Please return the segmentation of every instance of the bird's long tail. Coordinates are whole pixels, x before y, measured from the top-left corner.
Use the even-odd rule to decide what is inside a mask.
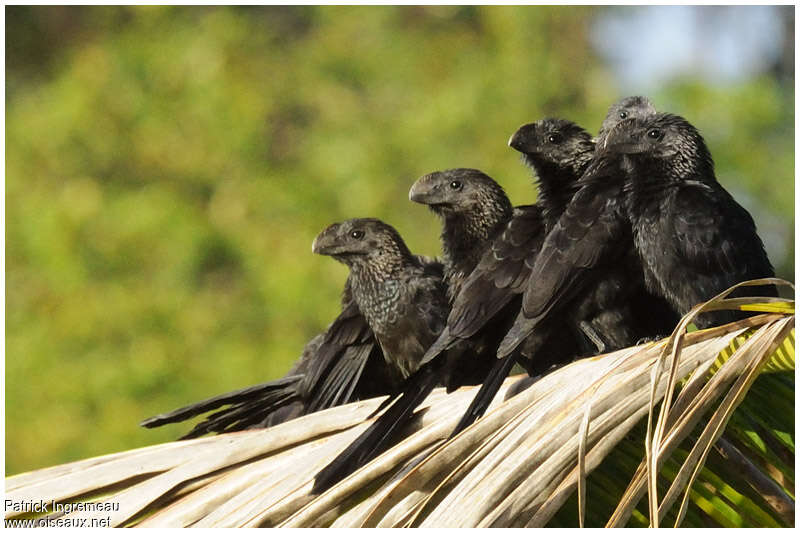
[[[503,382],[510,372],[518,357],[519,350],[516,350],[506,357],[498,359],[483,382],[477,394],[451,434],[449,438],[453,438],[463,430],[484,414]]]
[[[286,416],[276,415],[283,407],[293,405],[291,410],[297,413],[289,417],[299,416],[303,409],[302,398],[292,389],[285,389],[272,391],[258,398],[238,403],[209,415],[205,420],[199,423],[189,432],[178,440],[187,440],[211,433],[227,433],[247,429],[269,427],[287,420]]]
[[[406,380],[402,393],[390,407],[354,441],[330,463],[316,475],[312,493],[319,494],[331,487],[365,464],[384,451],[385,446],[392,441],[394,437],[404,429],[414,413],[415,408],[421,404],[439,381],[438,364],[429,364],[422,367]]]
[[[263,414],[269,414],[272,403],[278,403],[277,408],[286,403],[287,398],[295,394],[297,385],[303,378],[302,373],[226,393],[165,413],[153,416],[140,422],[141,427],[153,428],[168,424],[180,422],[226,405],[263,404],[263,408],[268,410]]]

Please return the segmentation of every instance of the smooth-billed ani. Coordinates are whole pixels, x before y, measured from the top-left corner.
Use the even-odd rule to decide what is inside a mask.
[[[540,255],[534,270],[545,275],[544,282],[529,286],[523,299],[523,310],[501,345],[498,355],[508,354],[527,336],[551,310],[563,305],[597,278],[612,263],[622,261],[639,272],[650,292],[667,300],[676,313],[683,313],[741,280],[773,276],[773,272],[751,217],[715,179],[711,156],[702,137],[685,119],[666,113],[622,121],[610,132],[599,150],[601,154],[582,178],[583,186],[544,244],[548,251]],[[703,327],[736,317],[733,313],[700,316],[696,322]],[[619,246],[631,232],[635,261]],[[774,287],[743,290],[738,293],[776,295]],[[605,187],[599,185],[596,177],[608,173]]]
[[[774,276],[774,272],[750,214],[730,195],[716,179],[712,157],[703,138],[694,126],[683,118],[673,114],[661,113],[633,121],[611,132],[605,144],[608,151],[622,155],[626,175],[625,192],[625,211],[632,224],[634,245],[643,266],[644,278],[649,290],[666,298],[679,313],[684,314],[697,304],[706,301],[734,284],[747,280]],[[699,315],[695,321],[699,327],[707,327],[732,320],[742,314],[731,312],[715,312]],[[755,295],[778,296],[774,286],[739,288],[732,296]]]
[[[512,206],[501,186],[483,172],[473,169],[457,168],[427,174],[414,183],[409,192],[409,200],[426,205],[443,220],[441,237],[445,278],[448,282],[447,292],[451,302],[458,295],[464,280],[474,268],[489,244],[506,225],[512,214]],[[401,394],[391,404],[362,434],[316,476],[314,492],[325,490],[379,454],[398,432],[403,429],[417,407],[437,384],[443,384],[450,391],[462,385],[480,383],[495,361],[494,350],[501,337],[495,331],[492,339],[475,339],[449,351],[442,356],[424,365],[404,383]]]
[[[679,317],[668,308],[666,302],[645,293],[643,281],[632,279],[624,269],[613,268],[595,280],[593,287],[574,302],[572,307],[550,315],[545,323],[532,334],[529,329],[511,348],[517,350],[512,356],[506,357],[510,352],[498,353],[498,360],[456,429],[456,433],[470,424],[484,412],[515,362],[520,362],[532,376],[553,364],[568,361],[543,345],[542,338],[554,337],[552,324],[558,324],[563,331],[563,325],[577,324],[600,350],[622,347],[642,337],[663,335],[671,330]],[[523,153],[523,160],[532,167],[538,176],[540,193],[545,192],[544,203],[540,200],[536,204],[546,206],[545,233],[554,227],[579,185],[579,179],[587,169],[594,156],[594,145],[588,142],[588,135],[574,137],[573,142],[581,144],[573,149],[573,157],[567,152],[561,152],[562,159],[543,159],[542,152],[560,155],[552,146],[564,143],[564,136],[542,127],[549,121],[522,126],[512,137],[509,144]],[[646,116],[656,111],[647,97],[634,96],[622,99],[611,106],[602,124],[598,139],[603,141],[607,132],[626,118]],[[531,272],[547,233],[539,237],[538,245],[529,246],[525,262],[526,271],[515,288],[521,294],[528,287],[539,283],[540,274]],[[471,297],[462,308],[455,305],[450,316],[457,312],[474,312],[484,306],[479,297]],[[634,310],[644,306],[649,310],[645,317],[637,316]],[[562,187],[556,192],[548,191],[548,186],[554,183]],[[515,316],[521,315],[519,305],[512,309]],[[624,299],[627,292],[633,305]],[[515,391],[525,386],[521,384]]]
[[[423,260],[411,253],[397,231],[388,224],[373,218],[358,218],[331,225],[315,238],[312,247],[314,253],[330,256],[348,266],[350,270],[350,287],[353,299],[369,324],[381,348],[387,364],[404,379],[416,370],[429,345],[434,341],[443,329],[449,308],[446,297],[446,289],[439,266]]]

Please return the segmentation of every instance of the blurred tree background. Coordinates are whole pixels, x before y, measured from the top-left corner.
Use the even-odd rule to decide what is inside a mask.
[[[660,109],[684,115],[702,131],[714,155],[719,179],[753,215],[780,277],[794,279],[794,19],[792,6],[771,9],[780,26],[777,53],[757,59],[746,76],[716,81],[691,69],[645,85],[624,76],[626,58],[604,49],[604,28],[643,12],[634,8],[510,7],[6,7],[6,474],[175,439],[189,424],[146,431],[137,426],[140,419],[208,396],[281,376],[311,338],[336,315],[346,267],[309,251],[312,238],[331,222],[358,216],[377,216],[396,226],[414,252],[438,254],[438,222],[431,213],[407,200],[408,187],[424,172],[459,166],[480,168],[502,183],[516,205],[536,200],[529,173],[505,142],[518,125],[551,115],[572,119],[595,133],[609,104],[624,95],[646,92]],[[614,33],[619,50],[638,50],[637,34]],[[664,39],[659,54],[675,54],[675,45]],[[705,8],[706,18],[729,8]]]

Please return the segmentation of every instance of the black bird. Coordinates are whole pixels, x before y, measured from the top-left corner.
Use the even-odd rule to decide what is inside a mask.
[[[451,282],[448,291],[453,308],[448,319],[448,327],[425,356],[424,365],[406,384],[402,396],[364,433],[317,476],[314,491],[321,492],[375,456],[393,432],[397,432],[438,381],[448,384],[448,390],[467,382],[463,375],[456,379],[453,374],[467,362],[482,365],[477,372],[472,368],[466,377],[486,375],[487,353],[493,353],[502,335],[510,326],[520,307],[521,295],[530,274],[530,269],[547,231],[547,221],[555,221],[575,190],[575,183],[591,160],[594,146],[589,134],[569,121],[547,119],[523,128],[509,142],[525,153],[525,161],[533,167],[539,177],[539,199],[536,205],[518,207],[484,254],[474,272],[470,272],[475,263],[475,249],[457,244],[471,242],[468,228],[479,226],[456,216],[459,210],[474,215],[479,213],[459,195],[464,179],[447,180],[463,170],[456,169],[423,177],[411,188],[410,199],[427,204],[444,219],[442,239],[446,265],[461,264],[462,268],[451,268],[447,275]],[[545,333],[528,341],[526,353],[537,352],[538,358],[526,360],[528,373],[538,373],[555,363],[566,361],[587,347],[575,335],[550,338]],[[482,414],[513,365],[513,359],[505,359],[490,370],[480,393],[454,432],[458,432]],[[606,131],[628,116],[638,116],[654,112],[652,104],[645,97],[629,97],[613,105],[602,125]],[[450,200],[444,201],[448,185],[451,189]],[[452,260],[460,250],[462,259]],[[496,220],[483,213],[482,218]]]
[[[647,294],[643,279],[632,277],[627,268],[608,269],[604,277],[595,283],[594,288],[572,303],[570,312],[551,318],[556,323],[563,324],[572,322],[591,339],[599,352],[625,347],[640,339],[665,335],[673,329],[680,317],[670,309],[666,300]],[[539,180],[540,191],[554,183],[577,183],[594,156],[594,145],[577,135],[573,136],[574,148],[561,151],[563,160],[549,160],[541,155],[543,151],[552,150],[550,144],[566,142],[559,129],[568,131],[568,121],[550,121],[522,126],[512,137],[509,145],[523,154],[523,159],[539,175],[549,176],[547,180]],[[608,131],[624,119],[645,117],[657,113],[651,101],[644,96],[630,96],[622,99],[611,106],[598,133],[598,142],[604,142]],[[544,213],[548,232],[553,226],[578,187],[574,186],[556,191],[548,191],[546,195],[554,199],[560,193],[558,200],[548,202],[551,212]],[[537,357],[528,350],[526,356]],[[534,277],[528,283],[538,283]]]
[[[420,178],[410,189],[409,199],[426,205],[441,218],[443,223],[441,236],[445,277],[448,282],[447,292],[451,302],[458,294],[465,279],[474,268],[489,244],[505,226],[511,217],[513,208],[501,186],[483,172],[473,169],[457,168],[428,174]],[[480,383],[495,361],[494,350],[501,337],[496,331],[492,340],[484,339],[467,342],[424,365],[404,383],[401,396],[391,397],[379,410],[391,403],[374,423],[316,476],[314,492],[322,492],[382,452],[385,446],[407,425],[416,407],[423,402],[435,385],[444,384],[449,392],[462,385]]]
[[[463,282],[480,260],[488,245],[505,226],[512,216],[513,208],[502,187],[493,179],[479,170],[467,168],[456,168],[426,174],[414,183],[409,192],[409,200],[428,206],[442,221],[441,240],[448,298],[451,302],[460,290]]]
[[[581,187],[547,236],[532,268],[530,281],[524,289],[522,307],[514,323],[498,349],[498,358],[504,358],[516,352],[516,348],[532,334],[546,326],[538,326],[552,313],[560,311],[570,302],[585,296],[598,281],[602,281],[609,271],[613,273],[631,249],[630,225],[625,217],[622,195],[624,179],[617,159],[599,151],[579,182]]]
[[[533,170],[538,190],[537,205],[541,205],[543,216],[548,229],[555,223],[574,193],[577,181],[593,159],[595,144],[591,137],[583,128],[568,120],[549,118],[521,126],[509,139],[508,145],[522,154],[523,161]]]
[[[745,280],[773,276],[773,271],[751,217],[716,180],[711,156],[701,135],[683,118],[663,112],[647,117],[623,121],[610,132],[601,149],[601,153],[582,179],[584,185],[547,239],[533,271],[546,275],[542,282],[528,287],[523,300],[523,309],[498,350],[499,357],[511,353],[551,310],[567,303],[573,294],[592,284],[611,264],[622,262],[639,269],[648,291],[667,300],[675,312],[681,314],[734,284]],[[715,313],[697,318],[698,326],[705,327],[735,318],[735,313]],[[632,264],[622,245],[628,230],[637,260]],[[773,287],[740,290],[739,294],[778,295]],[[610,179],[596,180],[605,173]]]
[[[569,121],[557,119],[546,119],[535,123],[522,126],[514,133],[509,141],[509,146],[522,153],[523,161],[530,166],[538,177],[539,199],[536,206],[541,206],[545,225],[545,234],[541,236],[539,246],[533,247],[527,260],[528,274],[520,288],[521,293],[529,283],[536,283],[536,277],[530,278],[530,272],[545,236],[554,226],[579,187],[579,181],[594,157],[595,144],[584,130]],[[605,339],[598,338],[601,332],[620,324],[619,319],[611,321],[603,310],[609,307],[617,287],[624,281],[615,275],[595,290],[593,298],[588,298],[576,315],[583,317],[594,316],[593,325],[585,321],[580,324],[581,330],[589,336],[601,351],[610,346],[619,346],[630,339],[625,335],[606,335]],[[602,123],[596,140],[603,143],[607,133],[622,121],[634,117],[644,117],[657,112],[649,98],[642,96],[631,96],[622,99],[612,105]],[[524,353],[529,357],[533,356],[534,343]]]
[[[510,144],[525,152],[524,159],[537,172],[539,193],[536,205],[515,207],[512,218],[498,237],[494,239],[477,266],[464,283],[453,304],[446,329],[425,356],[424,362],[432,361],[444,352],[452,350],[462,343],[484,338],[494,352],[501,336],[511,325],[520,308],[521,296],[549,225],[556,219],[573,193],[576,181],[592,157],[594,146],[590,134],[572,122],[559,119],[545,119],[522,127],[510,140]],[[575,356],[585,354],[589,348],[583,335],[576,332],[565,335],[550,335],[550,331],[540,330],[539,334],[529,339],[521,350],[526,354],[537,353],[539,357],[519,358],[520,362],[531,375],[539,374],[554,364],[567,362]],[[518,358],[495,360],[470,408],[452,433],[458,433],[483,413]]]
[[[624,295],[622,299],[631,311],[624,316],[632,321],[633,332],[630,336],[610,335],[612,342],[610,346],[620,346],[620,342],[627,344],[626,339],[633,338],[640,341],[662,337],[670,333],[678,323],[680,315],[674,311],[666,299],[647,291],[635,259],[629,257],[627,262],[628,272],[624,276]],[[621,99],[610,107],[595,140],[598,145],[604,145],[607,134],[618,124],[627,119],[648,117],[657,113],[652,101],[644,96],[630,96]],[[621,295],[614,296],[602,287],[597,293],[601,307],[612,307],[609,311],[596,316],[592,321],[596,332],[605,330],[620,322],[619,317],[614,317],[615,309],[609,298],[619,304]],[[613,276],[611,281],[605,284],[605,289],[614,286],[615,282]],[[604,291],[606,295],[605,304],[602,303]],[[618,339],[615,344],[612,339]],[[634,253],[632,248],[630,254]]]
[[[548,221],[555,219],[573,191],[575,181],[580,174],[572,175],[573,160],[579,160],[578,167],[591,161],[593,146],[590,135],[572,122],[553,119],[546,119],[524,127],[509,141],[518,146],[529,146],[526,161],[539,171],[537,204],[516,207],[510,220],[485,252],[477,266],[464,282],[454,301],[445,331],[424,357],[427,362],[459,341],[470,338],[488,325],[498,326],[493,320],[508,321],[509,310],[513,320],[520,303],[514,301],[522,292],[530,274],[530,268],[544,238]],[[533,145],[541,145],[541,149],[534,152]]]
[[[502,187],[485,173],[474,169],[456,168],[425,175],[412,185],[409,194],[409,200],[426,205],[443,220],[441,238],[449,302],[453,304],[461,293],[465,282],[486,253],[490,246],[507,226],[515,211]],[[495,347],[501,338],[493,331],[478,337],[471,338],[456,350],[451,350],[433,368],[437,368],[441,383],[445,385],[449,392],[462,385],[480,383],[494,361]]]
[[[443,329],[449,308],[446,298],[446,290],[440,265],[424,261],[411,253],[397,231],[386,223],[372,218],[360,218],[332,224],[315,238],[312,247],[314,253],[331,256],[349,267],[352,298],[367,321],[381,348],[387,363],[403,380],[417,369],[423,354]]]
[[[633,229],[633,241],[644,271],[644,278],[649,290],[666,298],[677,312],[684,314],[697,304],[705,301],[740,281],[774,276],[774,272],[750,214],[716,180],[712,158],[704,140],[696,128],[683,118],[672,114],[661,113],[633,121],[611,132],[606,142],[608,151],[623,155],[626,173],[625,194],[625,209]],[[729,312],[714,312],[698,316],[696,322],[699,327],[707,327],[735,319],[740,314]],[[778,296],[774,286],[739,288],[732,296],[753,295]]]
[[[552,350],[542,345],[555,324],[576,325],[590,338],[600,351],[626,346],[639,339],[669,333],[679,318],[668,306],[666,302],[647,293],[641,276],[632,278],[626,268],[610,264],[603,276],[595,277],[592,289],[573,293],[576,298],[568,309],[563,307],[539,319],[546,321],[534,331],[532,327],[520,332],[521,325],[516,322],[500,349],[497,362],[457,427],[456,432],[468,426],[484,412],[515,362],[520,362],[532,376],[554,363],[567,362],[564,358],[554,359]],[[532,125],[524,125],[512,136],[509,145],[523,153],[523,158],[540,177],[539,189],[549,197],[543,205],[550,206],[545,212],[545,230],[548,235],[555,226],[578,188],[584,184],[582,178],[594,157],[594,147],[584,136],[580,148],[575,148],[573,158],[566,153],[562,161],[541,161],[541,149],[565,142],[561,135]],[[608,132],[628,117],[644,117],[656,112],[649,98],[639,96],[623,98],[611,106],[599,132],[598,140],[603,143]],[[539,256],[551,254],[553,245],[569,246],[571,236],[558,231],[562,242],[543,248],[544,235],[540,236],[539,245],[531,248],[526,261],[527,273],[517,288],[519,292],[530,291],[529,287],[548,282],[541,271],[531,271]],[[613,176],[612,167],[604,163],[595,170],[594,180],[610,182],[594,187],[599,194],[601,187],[621,188],[621,180]],[[559,195],[547,191],[547,185],[553,183],[563,184]],[[517,317],[524,318],[524,305],[516,307]],[[623,230],[617,236],[623,238],[630,233]],[[636,312],[640,308],[648,311],[641,316]],[[561,180],[543,177],[561,175]],[[584,345],[582,354],[591,353]]]

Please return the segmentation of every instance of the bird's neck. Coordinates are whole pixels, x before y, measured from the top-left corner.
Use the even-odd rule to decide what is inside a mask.
[[[622,161],[622,168],[625,172],[626,177],[624,187],[626,209],[631,220],[635,223],[641,220],[659,217],[664,208],[663,204],[670,201],[674,194],[679,188],[691,183],[708,183],[708,177],[694,169],[688,168],[683,165],[675,165],[673,161],[658,159],[644,159],[634,156],[627,156]],[[715,181],[712,173],[711,180]]]
[[[379,264],[361,265],[352,269],[350,274],[353,278],[352,289],[353,298],[375,334],[379,337],[388,333],[393,323],[388,317],[395,316],[406,281],[402,273],[402,260],[382,262]]]
[[[485,248],[489,243],[505,225],[511,216],[511,209],[497,208],[486,208],[491,206],[484,204],[476,207],[469,212],[461,212],[445,215],[441,237],[443,256],[449,274],[459,273],[465,275],[472,271],[480,259]]]
[[[399,253],[395,250],[381,249],[372,254],[368,261],[358,261],[351,265],[351,275],[355,277],[361,285],[367,285],[385,282],[386,280],[396,279],[401,272],[405,269],[414,266],[418,266],[418,262],[410,253],[406,254]]]
[[[548,227],[555,223],[561,215],[572,197],[576,188],[575,184],[577,180],[573,172],[560,168],[552,172],[545,174],[539,173],[537,203],[542,206],[544,220]]]
[[[528,162],[533,168],[538,178],[537,183],[538,191],[537,204],[542,205],[545,222],[549,227],[557,221],[571,199],[577,187],[577,183],[591,161],[592,157],[592,151],[588,150],[575,155],[572,159],[559,163],[528,158]]]

